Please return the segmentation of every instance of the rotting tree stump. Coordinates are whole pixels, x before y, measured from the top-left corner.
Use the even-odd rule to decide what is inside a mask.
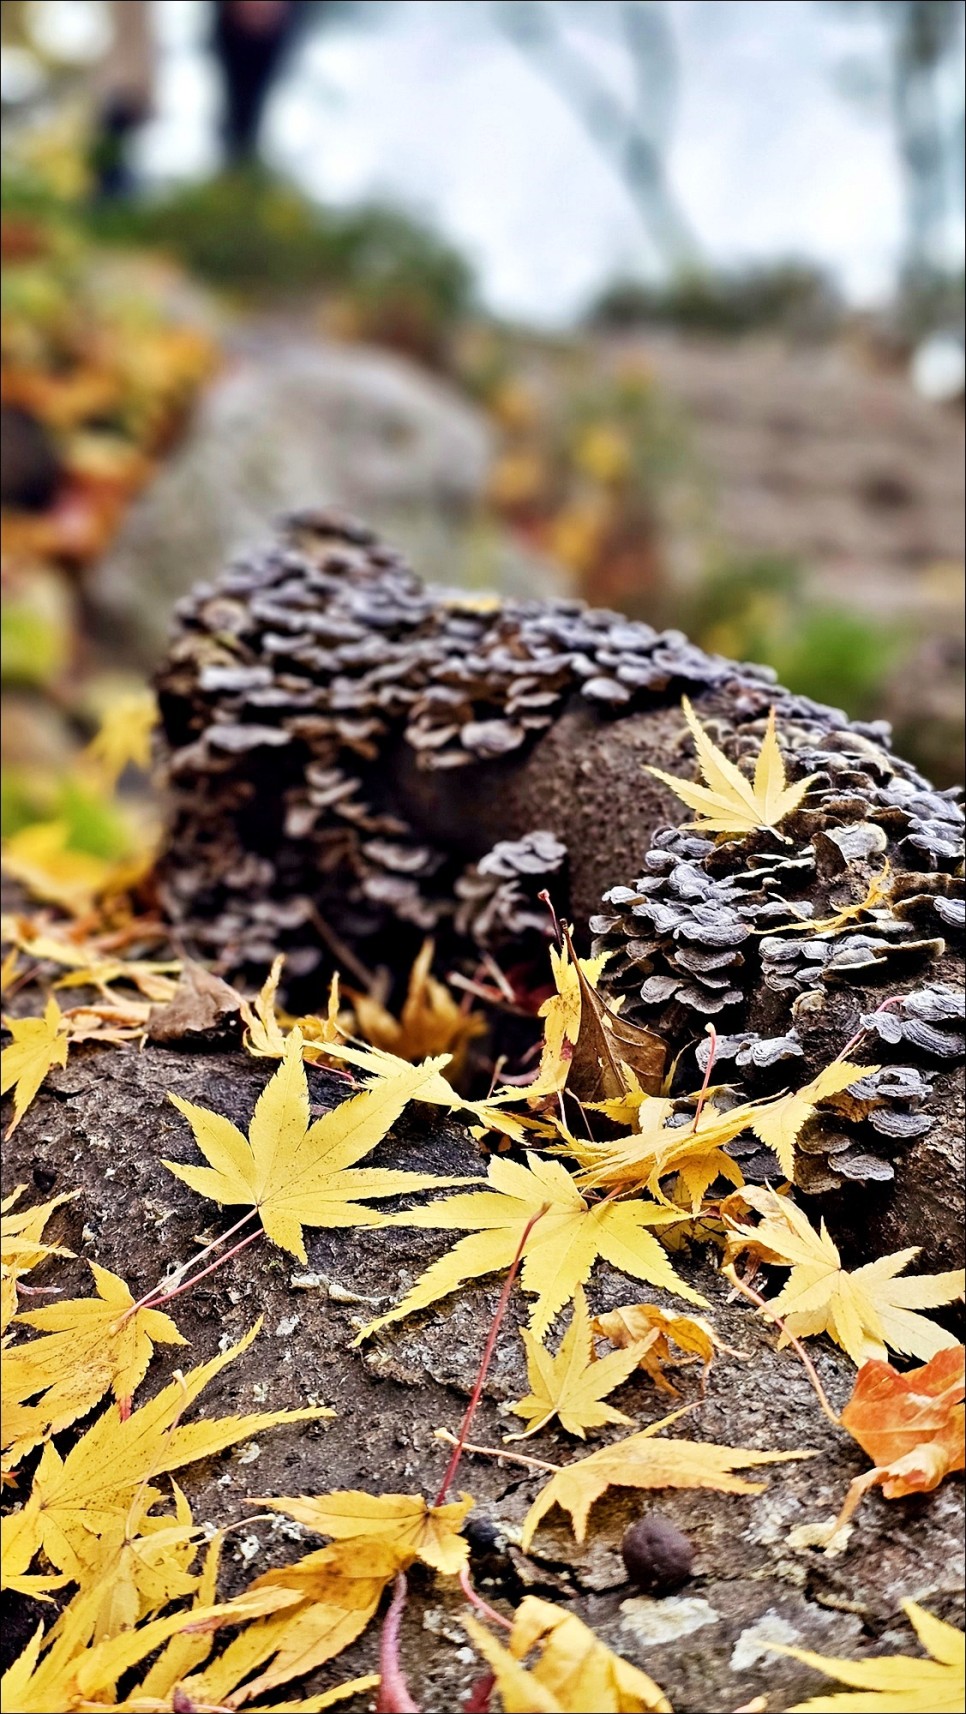
[[[273,544],[243,557],[181,604],[176,635],[158,679],[169,824],[161,883],[168,908],[187,944],[225,973],[261,978],[275,952],[286,951],[288,978],[311,1003],[334,965],[347,977],[378,962],[404,970],[424,934],[434,934],[441,957],[473,967],[483,951],[546,976],[544,888],[583,942],[611,950],[607,989],[679,1054],[679,1087],[697,1086],[705,1023],[718,1026],[722,1069],[756,1097],[815,1074],[868,1022],[856,1058],[884,1066],[857,1100],[822,1114],[803,1136],[797,1177],[853,1260],[918,1243],[930,1268],[947,1268],[962,1257],[963,818],[953,792],[938,793],[892,750],[884,723],[863,724],[774,685],[768,671],[708,655],[682,637],[569,601],[495,603],[423,586],[401,558],[364,527],[324,512],[297,515]],[[776,834],[716,842],[681,830],[681,805],[646,766],[693,777],[692,743],[680,709],[683,694],[734,761],[756,753],[772,707],[789,777],[815,776],[805,801]],[[759,1150],[745,1177],[774,1176],[776,1162]],[[839,931],[817,935],[809,927],[839,918]]]

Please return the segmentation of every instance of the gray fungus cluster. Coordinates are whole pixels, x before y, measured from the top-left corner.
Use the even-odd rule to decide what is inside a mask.
[[[496,601],[424,586],[400,556],[361,525],[326,511],[294,515],[271,545],[236,559],[213,585],[199,585],[178,610],[176,635],[158,680],[169,813],[162,882],[165,905],[187,942],[226,973],[257,975],[283,950],[289,979],[320,982],[327,969],[389,963],[431,932],[451,959],[475,962],[484,951],[518,960],[550,930],[542,890],[565,911],[574,832],[565,813],[501,839],[473,804],[492,801],[561,718],[582,707],[603,730],[640,722],[690,696],[715,741],[738,763],[757,754],[772,705],[789,779],[816,776],[803,803],[776,833],[714,840],[678,826],[644,827],[634,873],[617,877],[580,933],[611,954],[604,981],[625,1012],[664,1035],[672,1052],[694,1047],[709,1019],[719,1028],[718,1054],[756,1095],[787,1085],[803,1013],[838,986],[859,989],[877,1057],[890,1063],[856,1090],[846,1113],[823,1110],[801,1139],[803,1190],[892,1177],[895,1153],[929,1128],[928,1095],[935,1069],[963,1057],[962,996],[938,975],[947,948],[963,935],[963,816],[953,793],[940,793],[890,750],[884,724],[862,724],[775,685],[768,670],[708,655],[682,636],[571,601]],[[868,993],[907,989],[901,1006],[876,1013]],[[754,996],[756,1027],[741,1034]],[[666,748],[644,758],[668,765]]]

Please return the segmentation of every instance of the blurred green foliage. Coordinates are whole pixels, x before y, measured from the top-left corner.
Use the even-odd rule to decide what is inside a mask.
[[[0,611],[0,680],[4,688],[45,688],[53,686],[64,672],[70,655],[72,615],[69,596],[55,577],[39,572],[34,578],[25,578],[4,593]]]
[[[880,715],[887,681],[906,645],[899,628],[863,616],[854,610],[815,600],[809,591],[805,569],[791,559],[766,555],[726,558],[709,570],[681,622],[704,647],[732,657],[771,665],[786,687],[842,709],[857,718]]]
[[[599,330],[662,324],[693,332],[733,337],[760,330],[779,330],[787,335],[814,338],[829,335],[842,314],[842,302],[827,274],[810,264],[789,261],[776,264],[750,266],[739,270],[686,273],[666,283],[648,283],[631,279],[614,281],[593,301],[587,316],[588,325]]]
[[[287,300],[309,293],[345,294],[356,317],[358,336],[383,339],[429,358],[438,357],[446,338],[471,305],[473,272],[459,252],[422,223],[400,210],[374,204],[342,210],[322,207],[306,198],[297,188],[257,166],[234,169],[207,181],[180,186],[161,197],[92,205],[87,218],[95,236],[112,243],[163,248],[197,276],[216,287],[247,298]]]
[[[935,269],[917,273],[914,277],[903,281],[900,287],[895,317],[899,333],[913,343],[937,329],[945,328],[962,331],[966,301],[966,273],[962,268],[958,272]]]
[[[130,823],[116,803],[100,786],[86,780],[76,771],[56,777],[13,766],[4,767],[0,776],[0,832],[5,840],[35,823],[55,821],[65,826],[65,847],[110,861],[126,857],[133,848]]]

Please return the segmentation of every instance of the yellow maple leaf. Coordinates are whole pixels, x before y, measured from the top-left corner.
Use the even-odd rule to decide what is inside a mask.
[[[5,1336],[16,1311],[18,1303],[18,1297],[16,1280],[5,1272],[0,1279],[0,1340],[6,1345]]]
[[[573,1313],[556,1355],[551,1355],[546,1348],[527,1328],[520,1331],[526,1350],[531,1393],[511,1406],[513,1413],[527,1421],[526,1436],[538,1432],[556,1415],[563,1429],[584,1439],[587,1429],[614,1423],[630,1424],[634,1419],[601,1401],[631,1375],[639,1362],[644,1348],[637,1345],[595,1360],[592,1328],[583,1288],[579,1285],[575,1288]]]
[[[476,1650],[490,1667],[495,1687],[499,1694],[504,1714],[563,1714],[564,1706],[555,1694],[504,1645],[471,1616],[464,1615],[461,1622]],[[608,1705],[601,1702],[599,1706],[603,1714]]]
[[[357,1678],[342,1683],[308,1698],[294,1702],[271,1702],[271,1714],[321,1714],[339,1702],[354,1696],[361,1696],[379,1685],[379,1674],[365,1674]]]
[[[142,1618],[196,1594],[200,1578],[191,1570],[203,1530],[194,1524],[189,1502],[176,1483],[172,1482],[175,1517],[151,1514],[144,1496],[137,1494],[127,1514],[99,1536],[91,1536],[79,1547],[83,1566],[82,1591],[99,1591],[100,1599],[91,1612],[91,1638],[95,1643],[136,1625]]]
[[[257,1578],[241,1598],[279,1594],[292,1604],[249,1626],[197,1676],[186,1679],[182,1688],[194,1704],[221,1704],[244,1681],[244,1701],[260,1695],[295,1677],[302,1677],[342,1652],[364,1631],[377,1609],[384,1590],[405,1561],[394,1543],[369,1538],[350,1542],[336,1541],[290,1565],[273,1569]],[[247,1675],[260,1666],[262,1670],[254,1680]]]
[[[805,916],[794,915],[791,921],[770,926],[765,929],[755,931],[756,935],[776,935],[793,928],[798,934],[836,935],[844,930],[860,926],[858,919],[892,900],[892,872],[890,860],[886,859],[882,870],[869,881],[866,892],[862,899],[842,908],[826,918],[817,919]],[[795,912],[796,907],[790,903],[788,908]]]
[[[794,1706],[790,1714],[890,1714],[960,1714],[966,1702],[966,1637],[953,1626],[940,1620],[912,1600],[904,1600],[901,1605],[929,1658],[900,1655],[876,1656],[859,1661],[829,1657],[809,1651],[773,1644],[766,1644],[774,1652],[785,1654],[859,1692],[817,1696]]]
[[[156,699],[150,691],[144,690],[115,698],[105,714],[99,729],[82,754],[81,761],[88,764],[107,787],[113,787],[127,766],[132,765],[144,771],[149,769],[151,761],[151,739],[158,717]]]
[[[347,1031],[346,1017],[340,1010],[340,976],[336,971],[331,977],[325,1015],[312,1014],[301,1017],[295,1020],[303,1035],[303,1057],[311,1063],[324,1062],[328,1045],[342,1040]]]
[[[171,1709],[173,1694],[187,1675],[201,1665],[211,1651],[211,1636],[205,1632],[185,1630],[170,1639],[149,1668],[137,1689],[132,1695],[144,1699],[148,1707],[154,1698],[159,1709]],[[222,1535],[219,1531],[210,1541],[193,1593],[187,1622],[194,1623],[195,1611],[214,1605],[217,1599],[217,1584],[222,1545]]]
[[[448,1295],[468,1279],[511,1267],[527,1227],[533,1222],[522,1253],[521,1282],[524,1289],[537,1295],[529,1325],[538,1337],[546,1331],[556,1313],[588,1277],[598,1256],[624,1272],[700,1304],[706,1301],[678,1278],[660,1244],[647,1229],[677,1220],[678,1212],[642,1200],[587,1203],[563,1165],[528,1153],[526,1166],[503,1157],[492,1157],[487,1168],[489,1187],[449,1197],[389,1218],[389,1224],[470,1232],[425,1272],[399,1304],[367,1325],[355,1341]]]
[[[679,1099],[647,1096],[636,1102],[638,1132],[601,1143],[589,1143],[568,1136],[568,1148],[580,1162],[579,1182],[589,1187],[645,1188],[660,1196],[662,1179],[675,1172],[694,1213],[717,1176],[723,1176],[739,1188],[744,1182],[739,1166],[724,1151],[725,1145],[749,1129],[776,1152],[782,1170],[790,1179],[794,1172],[795,1142],[806,1120],[812,1116],[818,1103],[842,1091],[879,1068],[835,1061],[799,1090],[768,1100],[719,1109],[712,1100],[705,1101],[693,1120],[682,1122]],[[615,1103],[603,1103],[610,1110]]]
[[[580,1164],[578,1182],[589,1189],[646,1189],[659,1198],[664,1195],[660,1181],[675,1173],[693,1211],[697,1211],[711,1183],[721,1175],[740,1188],[744,1181],[739,1165],[722,1151],[726,1143],[735,1139],[748,1126],[747,1107],[720,1112],[710,1100],[692,1121],[674,1124],[680,1105],[676,1098],[645,1097],[638,1107],[638,1132],[601,1143],[590,1143],[568,1136],[567,1151],[575,1154]]]
[[[281,1058],[284,1054],[286,1037],[276,1014],[276,996],[285,956],[279,955],[274,959],[269,973],[257,996],[250,1004],[246,1002],[243,1010],[246,1026],[243,1042],[246,1051],[257,1057]]]
[[[810,1118],[819,1102],[843,1091],[864,1077],[878,1070],[879,1066],[850,1064],[846,1061],[834,1061],[818,1073],[810,1083],[797,1090],[771,1101],[752,1104],[747,1109],[747,1125],[777,1156],[783,1173],[790,1179],[794,1177],[795,1143],[806,1120]]]
[[[514,1087],[499,1090],[484,1100],[473,1100],[460,1095],[443,1074],[442,1067],[448,1064],[448,1056],[442,1056],[423,1067],[427,1074],[416,1098],[419,1102],[469,1114],[487,1129],[494,1128],[518,1141],[525,1141],[527,1125],[534,1121],[521,1121],[503,1111],[503,1104],[520,1102],[521,1090]],[[385,1049],[332,1040],[325,1043],[322,1053],[326,1059],[347,1064],[371,1076],[370,1087],[411,1070],[409,1062]],[[438,1068],[431,1075],[427,1069],[430,1063]]]
[[[579,1034],[582,1009],[582,987],[578,974],[578,963],[582,968],[586,984],[595,990],[601,973],[610,956],[608,952],[580,961],[570,956],[570,950],[566,942],[560,948],[550,947],[550,964],[556,992],[540,1006],[538,1015],[544,1019],[544,1041],[537,1079],[526,1088],[527,1097],[535,1097],[557,1092],[565,1087]]]
[[[468,1541],[459,1533],[474,1502],[469,1494],[443,1505],[429,1505],[422,1496],[395,1494],[372,1495],[359,1491],[340,1491],[317,1496],[277,1497],[258,1500],[258,1504],[282,1512],[315,1531],[342,1541],[376,1538],[397,1549],[402,1567],[417,1560],[446,1575],[456,1575],[468,1565]]]
[[[555,1504],[570,1514],[576,1539],[583,1541],[591,1505],[611,1486],[646,1488],[696,1488],[738,1493],[758,1493],[764,1487],[734,1474],[735,1469],[814,1456],[802,1450],[783,1452],[750,1450],[702,1442],[653,1438],[683,1413],[677,1411],[641,1431],[557,1471],[531,1507],[524,1522],[520,1546],[526,1552],[543,1517]]]
[[[13,1117],[5,1135],[8,1139],[36,1094],[49,1070],[56,1065],[62,1067],[67,1064],[68,1046],[65,1023],[56,999],[50,995],[42,1017],[7,1018],[3,1020],[13,1037],[13,1043],[3,1050],[0,1060],[0,1093],[6,1093],[14,1087]]]
[[[789,786],[776,736],[774,708],[770,711],[765,736],[756,762],[753,781],[749,781],[712,741],[697,719],[687,697],[683,699],[683,710],[695,743],[704,786],[671,775],[652,766],[646,770],[663,782],[700,818],[692,825],[704,831],[742,835],[760,828],[774,829],[803,801],[814,774]]]
[[[26,1188],[21,1184],[0,1202],[0,1338],[6,1334],[18,1306],[17,1279],[51,1255],[70,1258],[74,1253],[60,1246],[43,1244],[41,1237],[46,1221],[55,1208],[75,1197],[79,1192],[65,1193],[42,1205],[11,1212]]]
[[[210,1609],[202,1613],[175,1613],[100,1644],[96,1649],[87,1648],[86,1641],[79,1641],[69,1624],[51,1636],[44,1658],[39,1658],[45,1641],[42,1626],[4,1674],[0,1688],[4,1707],[22,1714],[50,1714],[51,1710],[62,1710],[64,1714],[91,1705],[78,1683],[78,1670],[84,1665],[85,1690],[109,1690],[121,1674],[193,1620],[210,1621],[218,1611]],[[113,1701],[105,1703],[99,1699],[96,1706],[117,1706]],[[73,1617],[68,1607],[66,1617]]]
[[[279,983],[285,960],[282,954],[274,959],[268,976],[253,1001],[243,1001],[241,1011],[246,1027],[243,1039],[245,1050],[255,1057],[283,1058],[288,1030],[297,1026],[301,1032],[303,1058],[312,1064],[324,1058],[327,1043],[340,1041],[345,1032],[340,1011],[340,986],[337,972],[331,978],[325,1017],[310,1015],[293,1019],[279,1012],[276,1002]]]
[[[173,1321],[160,1310],[138,1309],[124,1280],[91,1262],[97,1293],[96,1297],[68,1300],[19,1314],[17,1321],[37,1329],[43,1336],[8,1352],[2,1370],[4,1446],[10,1447],[10,1464],[16,1464],[30,1449],[90,1411],[110,1389],[124,1409],[147,1370],[155,1343],[186,1344]],[[29,1406],[26,1401],[42,1393],[44,1397]]]
[[[271,1598],[251,1601],[246,1609],[244,1599],[181,1610],[124,1630],[89,1647],[92,1614],[100,1599],[100,1590],[93,1586],[79,1591],[45,1639],[40,1627],[19,1657],[12,1664],[2,1680],[3,1705],[22,1714],[50,1714],[54,1710],[70,1713],[107,1708],[140,1706],[136,1699],[119,1705],[114,1694],[117,1681],[150,1654],[189,1627],[200,1627],[205,1633],[204,1653],[211,1649],[211,1633],[222,1624],[232,1624],[273,1604]],[[177,1707],[173,1702],[159,1706]]]
[[[384,1048],[412,1063],[433,1055],[447,1054],[451,1056],[450,1075],[457,1079],[462,1069],[470,1041],[486,1031],[486,1021],[479,1013],[463,1010],[447,987],[430,973],[435,949],[433,940],[427,938],[412,966],[405,999],[397,1019],[375,995],[350,992],[359,1034],[373,1046]]]
[[[534,1675],[560,1699],[564,1709],[579,1709],[582,1704],[625,1711],[639,1709],[641,1714],[669,1714],[670,1706],[662,1690],[650,1677],[607,1648],[577,1616],[535,1596],[527,1596],[514,1614],[510,1643],[511,1652],[523,1659],[536,1647],[542,1652]]]
[[[81,1192],[73,1191],[62,1193],[45,1203],[11,1212],[24,1192],[25,1186],[17,1186],[0,1204],[0,1264],[5,1272],[13,1276],[29,1271],[49,1255],[72,1258],[73,1252],[61,1247],[42,1243],[42,1236],[46,1223],[56,1208],[76,1198]]]
[[[746,1187],[742,1193],[744,1201],[763,1217],[758,1227],[748,1227],[730,1219],[729,1249],[734,1254],[750,1248],[769,1263],[791,1269],[790,1276],[778,1297],[769,1301],[768,1310],[783,1319],[787,1332],[779,1343],[787,1344],[787,1335],[805,1337],[827,1332],[858,1366],[871,1359],[886,1360],[888,1348],[926,1361],[957,1342],[955,1336],[917,1312],[952,1302],[964,1289],[964,1270],[896,1279],[919,1254],[918,1246],[880,1258],[851,1272],[843,1269],[839,1253],[824,1224],[816,1232],[803,1212],[788,1198],[763,1187]]]
[[[672,1363],[671,1344],[675,1345],[692,1360],[697,1359],[703,1363],[703,1377],[707,1375],[717,1351],[731,1349],[723,1345],[708,1322],[701,1318],[669,1313],[653,1303],[637,1303],[619,1307],[594,1319],[593,1330],[618,1347],[634,1349],[638,1354],[638,1365],[643,1368],[658,1387],[673,1394],[678,1391],[663,1374],[664,1365]]]
[[[119,1515],[125,1517],[140,1490],[145,1507],[162,1497],[159,1490],[150,1486],[156,1476],[179,1468],[276,1425],[313,1420],[333,1414],[324,1407],[233,1416],[184,1425],[179,1420],[209,1381],[249,1346],[260,1327],[258,1322],[242,1340],[206,1363],[177,1377],[152,1399],[124,1418],[116,1405],[105,1411],[62,1459],[52,1442],[45,1444],[28,1499],[20,1510],[5,1516],[3,1582],[12,1586],[24,1575],[35,1553],[41,1550],[56,1569],[73,1578],[81,1577],[92,1537],[114,1529]]]
[[[160,1005],[170,1003],[178,989],[176,974],[182,969],[179,961],[156,962],[95,955],[90,961],[72,960],[72,968],[54,984],[59,989],[74,987],[93,987],[109,999],[113,999],[113,984],[119,982],[130,983],[150,1002]],[[41,951],[35,945],[31,950],[37,958],[51,955]]]
[[[379,1225],[386,1217],[361,1205],[365,1198],[393,1196],[434,1186],[442,1181],[431,1175],[355,1166],[375,1147],[406,1106],[439,1071],[439,1060],[410,1067],[351,1098],[311,1125],[300,1030],[295,1029],[286,1040],[282,1063],[258,1099],[247,1138],[226,1118],[171,1094],[168,1098],[188,1120],[197,1143],[210,1165],[201,1168],[164,1161],[166,1166],[193,1189],[222,1204],[254,1207],[271,1241],[306,1261],[302,1226]]]
[[[131,1710],[177,1711],[187,1699],[179,1694],[183,1680],[206,1660],[212,1649],[213,1616],[222,1617],[225,1623],[242,1623],[297,1602],[298,1596],[286,1591],[245,1592],[230,1603],[217,1605],[217,1579],[223,1538],[219,1531],[210,1542],[200,1574],[189,1581],[189,1586],[175,1588],[166,1599],[191,1597],[191,1607],[182,1614],[182,1626],[166,1642],[139,1683],[118,1707]],[[143,1597],[146,1565],[138,1567],[140,1586],[136,1592],[136,1602],[122,1628],[130,1631],[137,1622],[138,1614],[154,1610]],[[164,1584],[170,1583],[172,1550],[169,1546],[161,1569],[165,1580],[150,1593],[149,1602],[164,1592]],[[123,1553],[135,1547],[145,1560],[153,1544],[139,1538],[124,1546]],[[82,1656],[76,1676],[88,1678],[90,1669]],[[155,1542],[174,1533],[162,1528],[154,1538]],[[103,1706],[100,1702],[84,1703],[83,1708]],[[83,1590],[72,1605],[85,1598]],[[75,1624],[79,1642],[84,1635]]]
[[[575,1615],[533,1596],[526,1596],[516,1612],[507,1649],[469,1615],[462,1622],[475,1646],[491,1668],[506,1714],[574,1714],[590,1708],[602,1714],[671,1714],[671,1705],[658,1685],[646,1674],[613,1652]],[[528,1670],[522,1663],[534,1649],[539,1649],[539,1660]]]
[[[253,1650],[247,1637],[226,1670],[223,1655],[212,1665],[219,1675],[218,1696],[210,1693],[200,1669],[211,1651],[213,1638],[205,1620],[205,1611],[216,1607],[221,1534],[212,1539],[182,1629],[170,1638],[139,1683],[117,1707],[132,1714],[171,1714],[187,1703],[212,1705],[237,1691],[240,1681],[272,1651],[272,1641],[259,1632],[257,1645]],[[259,1590],[252,1587],[223,1610],[226,1620],[241,1622],[271,1611],[271,1602],[294,1611],[302,1604],[299,1590],[279,1587]],[[367,1675],[300,1702],[271,1704],[277,1714],[307,1714],[325,1709],[345,1697],[368,1690],[379,1681],[374,1675]],[[184,1688],[191,1674],[191,1691]]]

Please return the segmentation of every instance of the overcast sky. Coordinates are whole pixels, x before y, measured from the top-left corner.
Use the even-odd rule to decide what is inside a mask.
[[[268,153],[312,191],[339,202],[380,194],[427,214],[465,249],[478,267],[486,301],[501,312],[552,322],[574,315],[607,277],[641,268],[649,252],[632,205],[562,99],[491,25],[485,0],[395,0],[366,26],[350,23],[322,30],[304,48],[273,101],[267,129]],[[900,187],[890,129],[882,111],[848,98],[841,86],[842,65],[861,42],[861,25],[809,0],[666,0],[679,51],[681,86],[669,157],[671,182],[704,249],[720,262],[793,255],[830,264],[853,300],[869,302],[886,295],[893,275],[901,232]],[[203,50],[204,9],[196,0],[165,0],[158,10],[164,47],[160,115],[145,143],[152,169],[174,174],[204,170],[213,160],[217,89]],[[609,69],[605,48],[589,39],[583,47]]]

